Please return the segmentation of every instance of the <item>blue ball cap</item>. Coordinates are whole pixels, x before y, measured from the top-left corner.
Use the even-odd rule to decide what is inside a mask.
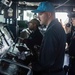
[[[48,2],[48,1],[44,2],[41,2],[38,7],[37,9],[32,11],[33,13],[46,12],[55,12],[55,8],[52,3]]]

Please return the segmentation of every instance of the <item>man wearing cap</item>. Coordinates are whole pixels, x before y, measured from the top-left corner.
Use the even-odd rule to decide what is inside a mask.
[[[75,75],[75,14],[73,13],[72,13],[68,15],[69,19],[71,20],[70,25],[68,28],[69,29],[65,31],[67,31],[67,40],[69,52],[69,58],[70,56],[69,61],[69,70],[68,74],[71,75]]]
[[[36,46],[40,46],[42,41],[43,36],[38,27],[40,26],[40,22],[36,19],[32,19],[29,23],[29,27],[28,25],[29,28],[32,32],[29,36],[27,40],[26,45],[30,48],[28,49],[34,50],[35,45]]]
[[[32,11],[34,13],[38,13],[38,18],[40,22],[41,25],[46,25],[47,30],[46,31],[44,35],[40,50],[38,60],[36,63],[35,61],[33,66],[32,66],[34,71],[41,73],[39,74],[38,75],[64,75],[63,66],[64,58],[65,48],[66,38],[64,30],[62,27],[62,25],[57,21],[59,20],[55,19],[55,10],[54,6],[49,2],[47,1],[45,2],[41,2],[37,9]],[[34,74],[32,75],[37,75],[37,74],[32,73]]]

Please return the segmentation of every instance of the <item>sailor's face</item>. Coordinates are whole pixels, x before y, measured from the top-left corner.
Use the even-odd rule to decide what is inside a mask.
[[[72,18],[71,21],[72,23],[74,27],[75,25],[75,18]]]
[[[29,29],[32,30],[33,30],[34,26],[33,23],[29,23]]]
[[[38,14],[38,18],[40,22],[41,25],[46,25],[48,20],[48,16],[47,12],[41,12],[39,13]]]

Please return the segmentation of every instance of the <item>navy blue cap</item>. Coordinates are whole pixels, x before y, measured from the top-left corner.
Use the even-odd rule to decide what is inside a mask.
[[[75,18],[75,13],[72,13],[68,14],[68,17],[71,18]]]
[[[38,7],[37,9],[32,11],[33,13],[46,12],[55,12],[55,8],[52,3],[51,3],[47,1],[43,2],[41,2]]]

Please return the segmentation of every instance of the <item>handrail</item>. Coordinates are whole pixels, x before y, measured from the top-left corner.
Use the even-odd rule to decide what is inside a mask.
[[[14,61],[8,60],[9,59],[0,58],[1,61],[4,61],[9,63],[14,64],[21,67],[25,68],[29,70],[27,74],[28,75],[32,74],[31,73],[31,69],[27,66],[21,64]]]

